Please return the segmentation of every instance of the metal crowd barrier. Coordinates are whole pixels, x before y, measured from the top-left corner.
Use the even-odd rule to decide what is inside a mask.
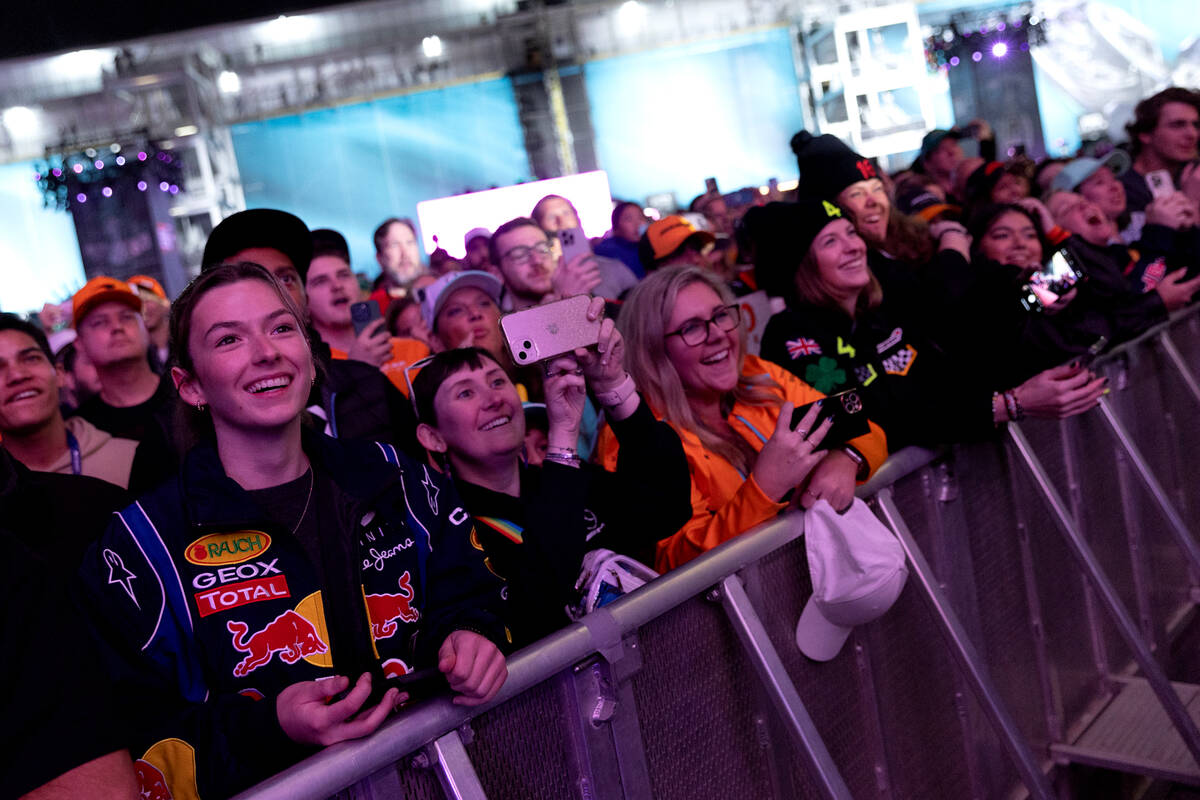
[[[1200,450],[1200,316],[1189,312],[1115,351],[1097,363],[1114,389],[1098,409],[1067,421],[1021,423],[995,442],[896,453],[862,491],[903,544],[910,563],[911,580],[888,615],[855,631],[838,657],[823,665],[806,660],[794,645],[794,626],[811,589],[801,540],[803,516],[785,516],[714,550],[513,656],[502,692],[486,707],[468,710],[435,698],[397,715],[370,738],[333,746],[238,796],[240,800],[355,798],[782,798],[1047,798],[1073,795],[1079,764],[1200,785],[1200,735],[1188,704],[1200,706],[1199,626],[1194,624],[1200,592],[1200,488],[1188,458]]]

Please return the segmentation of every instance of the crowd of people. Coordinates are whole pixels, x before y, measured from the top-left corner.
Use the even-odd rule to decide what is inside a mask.
[[[1089,411],[1109,389],[1089,359],[1164,320],[1200,291],[1200,92],[1171,87],[1138,104],[1126,144],[1094,157],[998,161],[988,124],[929,132],[912,167],[891,175],[835,137],[801,131],[790,141],[801,175],[795,192],[744,208],[706,192],[680,213],[652,220],[638,203],[614,202],[611,232],[567,256],[558,233],[582,228],[570,198],[549,195],[494,230],[472,229],[461,261],[438,249],[424,264],[411,220],[389,217],[374,232],[379,276],[371,287],[359,282],[345,238],[276,208],[234,213],[211,231],[199,276],[172,302],[153,277],[93,277],[74,295],[67,324],[0,314],[0,534],[13,558],[5,559],[4,647],[16,664],[1,786],[19,797],[222,797],[236,793],[326,745],[371,734],[402,704],[440,693],[465,706],[488,703],[505,683],[505,657],[658,574],[674,569],[791,508],[848,508],[856,490],[899,448],[987,439],[1023,417],[1063,418]],[[535,363],[519,363],[501,328],[502,315],[581,295],[580,322],[596,329],[596,343]],[[853,432],[840,429],[832,399],[850,393],[869,421]],[[754,294],[776,299],[778,313],[753,321],[745,305]],[[641,578],[596,566],[617,557],[647,565]],[[979,157],[966,157],[963,140],[977,140]]]

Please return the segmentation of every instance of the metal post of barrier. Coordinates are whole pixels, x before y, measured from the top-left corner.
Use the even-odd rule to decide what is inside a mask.
[[[426,752],[448,800],[487,800],[486,795],[457,731],[450,731],[427,746]]]
[[[1085,572],[1125,642],[1131,649],[1145,677],[1197,764],[1200,764],[1200,731],[1171,685],[1161,667],[1155,660],[1147,644],[1140,636],[1136,624],[1125,608],[1115,588],[1104,572],[1095,554],[1083,537],[1060,496],[1026,438],[1016,424],[1009,424],[1008,434],[1052,513],[1067,544]]]
[[[1200,404],[1200,383],[1178,349],[1168,331],[1164,330],[1158,335],[1158,341],[1169,361],[1179,374],[1189,392],[1196,401]]]
[[[1200,573],[1200,547],[1192,536],[1188,527],[1168,497],[1166,492],[1153,473],[1127,430],[1117,417],[1109,400],[1105,397],[1100,399],[1099,406],[1104,418],[1118,443],[1125,452],[1135,470],[1162,513],[1178,545],[1187,559],[1194,575]]]
[[[810,716],[746,593],[740,578],[736,575],[730,575],[720,582],[719,599],[756,673],[811,771],[825,797],[837,800],[852,800],[852,795]]]
[[[904,549],[923,598],[939,622],[939,629],[983,709],[993,724],[1031,796],[1040,800],[1053,800],[1055,795],[1047,779],[1006,707],[965,630],[941,589],[936,577],[912,535],[894,502],[892,489],[888,487],[880,490],[875,496],[887,522]]]

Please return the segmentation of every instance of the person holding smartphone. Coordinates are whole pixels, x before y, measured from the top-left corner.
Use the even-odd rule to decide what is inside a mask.
[[[407,366],[431,354],[428,345],[416,339],[391,337],[374,301],[368,299],[366,310],[372,319],[363,326],[358,326],[352,316],[352,306],[363,301],[364,293],[351,269],[347,244],[340,233],[328,229],[313,230],[313,255],[305,276],[305,288],[313,327],[331,350],[331,358],[356,360],[377,366],[400,391],[408,391],[403,372]]]
[[[655,543],[677,531],[690,517],[688,465],[678,436],[669,426],[654,419],[625,367],[623,338],[610,319],[604,319],[595,345],[543,362],[547,447],[541,467],[525,462],[526,418],[518,392],[504,367],[487,351],[473,347],[440,352],[415,376],[413,389],[419,416],[418,438],[424,446],[444,463],[475,522],[475,532],[491,569],[507,583],[508,619],[515,646],[523,646],[562,627],[568,620],[563,608],[576,602],[575,584],[586,551],[604,548],[648,562],[653,560]],[[587,394],[594,396],[624,451],[609,471],[582,461],[576,449]],[[585,314],[591,323],[602,319],[603,299],[593,298]]]
[[[627,341],[629,370],[656,416],[673,427],[683,443],[691,475],[691,518],[677,531],[657,542],[655,565],[660,572],[672,569],[772,518],[794,502],[806,508],[823,498],[839,511],[851,505],[856,482],[866,479],[887,457],[885,433],[872,422],[870,433],[828,450],[821,442],[831,422],[815,424],[821,409],[816,405],[792,428],[792,409],[822,399],[824,394],[775,365],[747,354],[740,310],[727,286],[709,269],[679,265],[654,271],[631,292],[621,311],[619,326]],[[611,466],[621,455],[621,445],[606,435],[600,444],[603,463]]]
[[[857,388],[868,416],[885,430],[891,451],[912,445],[931,445],[986,438],[1000,424],[1025,416],[1064,416],[1093,407],[1104,382],[1076,369],[1032,377],[1016,388],[1002,381],[983,358],[955,363],[927,338],[909,308],[891,301],[868,265],[866,244],[841,208],[827,201],[803,199],[794,204],[773,204],[753,213],[775,225],[789,234],[789,247],[772,250],[758,246],[755,251],[756,276],[763,289],[786,300],[787,308],[769,320],[762,341],[761,355],[827,394]]]
[[[480,705],[495,695],[508,673],[497,643],[507,639],[497,612],[500,588],[471,544],[470,522],[451,484],[386,444],[330,439],[300,422],[317,370],[299,306],[262,266],[243,262],[213,267],[200,275],[176,300],[171,317],[172,379],[200,444],[188,452],[180,473],[113,517],[106,532],[87,550],[79,571],[93,623],[120,653],[118,698],[135,730],[130,743],[144,787],[163,785],[176,797],[227,797],[329,744],[370,734],[406,697],[388,678],[436,667],[457,704]]]

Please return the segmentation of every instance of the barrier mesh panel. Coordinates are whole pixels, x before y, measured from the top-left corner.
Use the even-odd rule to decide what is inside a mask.
[[[966,530],[944,530],[944,535],[965,541],[971,550],[980,637],[975,643],[989,670],[991,676],[1020,729],[1037,748],[1048,743],[1041,687],[1037,677],[1036,645],[1033,634],[1018,535],[1018,521],[1013,511],[1011,487],[1006,464],[998,447],[980,446],[971,450],[971,458],[957,461],[960,501]]]
[[[479,776],[489,800],[563,800],[577,795],[570,785],[568,771],[567,738],[563,729],[567,712],[563,707],[553,681],[547,681],[520,695],[474,721],[475,739],[466,749]]]
[[[1053,682],[1059,695],[1063,716],[1068,722],[1079,717],[1100,692],[1099,676],[1094,658],[1090,621],[1084,595],[1084,582],[1079,569],[1043,498],[1013,448],[1010,448],[1011,469],[1014,479],[1018,517],[1027,527],[1037,593],[1040,603],[1048,656],[1053,666]],[[1059,464],[1059,473],[1049,473],[1056,486],[1067,487]],[[1100,625],[1107,624],[1099,612]],[[1044,428],[1053,423],[1038,423]]]
[[[876,794],[875,758],[881,757],[882,744],[865,722],[875,713],[863,696],[852,647],[849,643],[833,661],[822,664],[810,661],[801,654],[795,643],[795,629],[798,618],[812,590],[803,542],[800,538],[761,561],[760,581],[764,589],[755,600],[763,623],[806,707],[847,785],[855,797],[869,797]],[[792,760],[791,773],[793,783],[805,792],[804,797],[819,797],[816,786],[797,760]]]
[[[751,682],[756,680],[719,605],[696,598],[639,630],[645,663],[632,681],[654,795],[657,800],[727,800],[732,797],[765,798],[772,796],[766,759],[758,747],[754,721],[755,712]]]
[[[1199,447],[1200,408],[1187,395],[1185,386],[1156,350],[1145,348],[1138,351],[1140,357],[1130,360],[1130,380],[1128,390],[1119,393],[1121,418],[1137,442],[1138,448],[1165,489],[1176,508],[1195,531],[1200,528],[1190,510],[1196,508],[1198,485],[1194,479],[1194,466],[1186,463],[1185,454],[1196,450],[1183,450],[1185,437]],[[1158,641],[1164,641],[1166,625],[1181,604],[1187,602],[1190,583],[1186,559],[1173,538],[1159,509],[1148,493],[1131,473],[1136,512],[1144,541],[1148,575],[1147,588]]]

